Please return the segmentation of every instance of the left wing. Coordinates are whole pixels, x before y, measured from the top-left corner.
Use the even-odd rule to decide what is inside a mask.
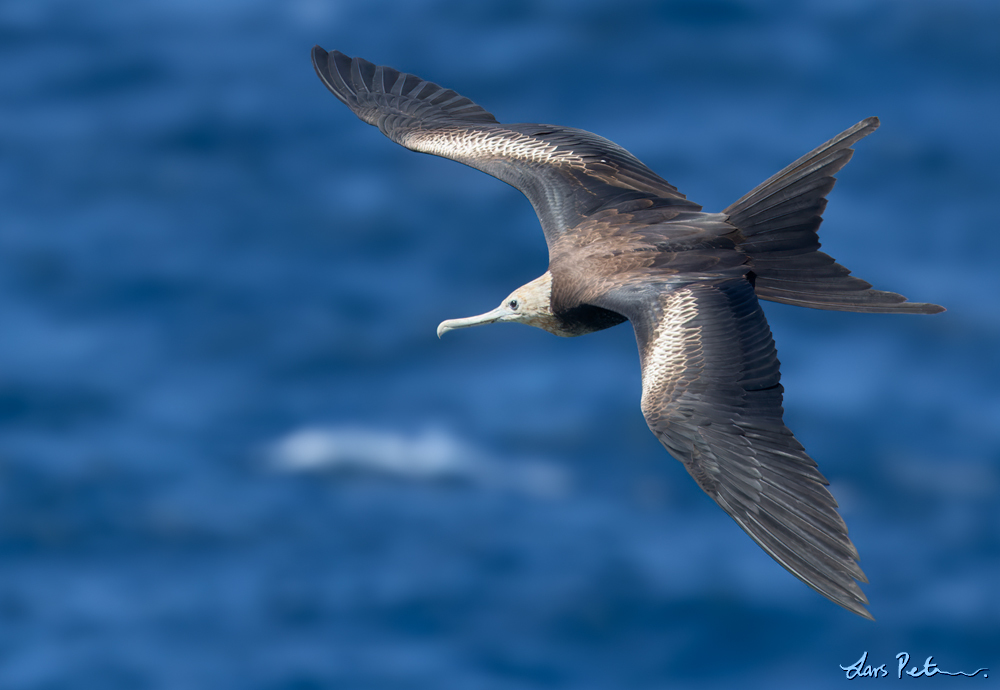
[[[769,327],[749,281],[740,277],[695,282],[636,295],[611,291],[597,304],[627,316],[634,325],[641,356],[643,389],[642,410],[651,430],[674,457],[681,461],[695,480],[770,556],[813,589],[848,610],[870,619],[866,599],[856,581],[868,582],[857,563],[858,557],[825,479],[784,423],[778,359]]]

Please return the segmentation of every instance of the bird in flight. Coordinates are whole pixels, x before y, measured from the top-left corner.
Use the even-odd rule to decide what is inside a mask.
[[[859,582],[867,582],[826,479],[783,421],[782,394],[775,345],[759,299],[819,309],[884,313],[938,313],[943,306],[908,301],[900,294],[876,290],[819,250],[818,228],[835,175],[852,157],[852,146],[880,126],[877,117],[865,119],[786,167],[719,213],[707,213],[619,145],[589,132],[566,127],[528,123],[504,124],[471,100],[422,78],[314,46],[313,65],[326,87],[357,116],[405,148],[455,160],[492,175],[522,191],[539,217],[549,253],[548,271],[507,296],[498,307],[482,315],[443,321],[436,333],[497,322],[521,322],[563,337],[578,336],[630,321],[637,337],[642,375],[641,409],[652,432],[698,483],[773,559],[817,592],[860,616],[871,618]]]

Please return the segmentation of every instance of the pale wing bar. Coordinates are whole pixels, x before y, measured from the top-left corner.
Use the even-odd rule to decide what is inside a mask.
[[[856,581],[868,582],[857,563],[858,557],[825,479],[782,420],[782,389],[779,383],[779,365],[769,327],[750,284],[742,278],[692,284],[666,291],[629,309],[640,348],[643,373],[642,409],[650,428],[672,455],[682,462],[699,485],[777,562],[818,592],[852,612],[870,618],[865,597]]]

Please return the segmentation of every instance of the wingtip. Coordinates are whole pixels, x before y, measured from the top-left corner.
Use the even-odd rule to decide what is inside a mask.
[[[857,581],[838,593],[824,591],[807,582],[811,587],[834,603],[851,612],[863,618],[874,621],[874,616],[865,608],[871,604],[856,582],[865,583],[869,580],[861,572],[860,577],[854,575]]]
[[[874,616],[868,611],[869,602],[866,596],[857,588],[856,597],[854,601],[840,600],[832,600],[836,603],[840,605],[847,610],[859,616],[868,620],[875,621]],[[867,582],[867,578],[863,581]]]
[[[319,45],[315,45],[311,51],[312,62],[317,75],[325,86],[330,91],[342,102],[354,109],[357,98],[355,83],[350,73],[355,64],[363,61],[359,59],[353,59],[336,50],[328,52]]]
[[[311,51],[311,60],[317,74],[325,84],[329,84],[328,73],[329,73],[328,60],[329,56],[328,52],[318,45],[314,45]]]
[[[855,607],[857,608],[852,607],[848,608],[848,610],[865,619],[871,621],[876,621],[875,617],[865,608],[861,606]]]
[[[944,306],[932,303],[926,303],[905,301],[894,307],[896,308],[885,310],[889,313],[905,313],[928,314],[936,314],[948,311]]]
[[[860,140],[868,136],[878,129],[880,125],[880,119],[876,116],[871,116],[864,119],[842,134],[843,140],[843,148],[851,147]]]
[[[349,63],[354,59],[337,50],[327,51],[317,44],[311,50],[311,56],[313,64],[319,74],[330,71],[330,64],[333,60],[342,62],[345,60]]]
[[[311,51],[311,57],[313,65],[317,72],[321,76],[324,69],[328,63],[329,53],[319,45],[314,45]]]

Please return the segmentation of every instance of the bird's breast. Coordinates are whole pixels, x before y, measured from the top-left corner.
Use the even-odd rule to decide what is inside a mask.
[[[559,322],[560,334],[566,337],[573,337],[606,329],[622,323],[627,320],[624,316],[613,311],[587,304],[586,303],[554,313]]]

